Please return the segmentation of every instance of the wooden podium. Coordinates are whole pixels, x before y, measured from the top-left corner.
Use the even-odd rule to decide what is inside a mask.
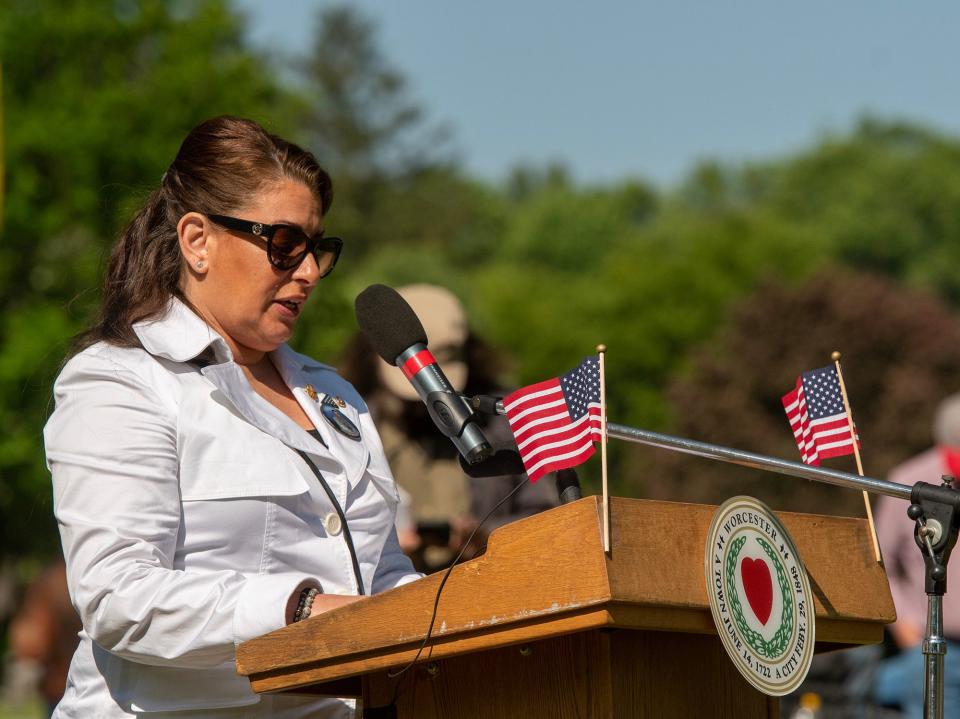
[[[418,665],[401,677],[397,702],[398,716],[420,719],[607,717],[778,717],[779,701],[761,694],[743,679],[726,655],[712,621],[704,581],[704,545],[714,506],[612,498],[612,553],[603,553],[599,497],[588,497],[493,531],[485,554],[454,569],[442,593],[433,636]],[[387,674],[411,661],[428,627],[441,572],[418,581],[248,641],[237,647],[237,667],[257,692],[287,691],[363,697],[364,706],[377,707],[390,703],[396,681]],[[816,602],[816,649],[822,651],[881,641],[883,625],[896,616],[883,568],[874,561],[866,520],[778,512],[805,563]]]

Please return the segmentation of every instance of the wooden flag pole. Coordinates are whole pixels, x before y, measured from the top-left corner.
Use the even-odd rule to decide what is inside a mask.
[[[848,399],[840,364],[841,352],[835,351],[831,354],[831,358],[834,362],[836,369],[851,437],[858,474],[862,477],[864,475],[851,408]],[[883,562],[870,502],[867,492],[863,491],[863,497],[877,563]]]
[[[605,359],[606,345],[601,344],[597,346],[600,380],[601,427],[602,504],[603,544],[605,553],[611,553],[610,530],[609,496],[608,485],[607,454],[607,419],[605,389]]]

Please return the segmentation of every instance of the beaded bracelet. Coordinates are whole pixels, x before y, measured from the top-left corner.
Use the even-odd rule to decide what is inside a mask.
[[[303,590],[300,595],[297,608],[293,618],[294,623],[307,619],[310,615],[315,597],[321,592],[317,587],[312,587]]]

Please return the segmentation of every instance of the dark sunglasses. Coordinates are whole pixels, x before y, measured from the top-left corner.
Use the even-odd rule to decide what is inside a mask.
[[[309,238],[299,227],[282,224],[271,225],[220,215],[206,215],[210,220],[228,229],[255,236],[266,241],[268,259],[272,266],[281,271],[287,271],[298,267],[309,253],[313,253],[322,279],[332,271],[339,257],[342,247],[342,240],[337,237],[326,237],[321,234]]]

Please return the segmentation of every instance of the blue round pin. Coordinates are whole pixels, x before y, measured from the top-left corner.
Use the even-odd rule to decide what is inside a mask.
[[[361,437],[360,432],[356,426],[339,410],[333,400],[325,398],[321,405],[321,413],[324,418],[336,431],[353,440],[359,441]]]

